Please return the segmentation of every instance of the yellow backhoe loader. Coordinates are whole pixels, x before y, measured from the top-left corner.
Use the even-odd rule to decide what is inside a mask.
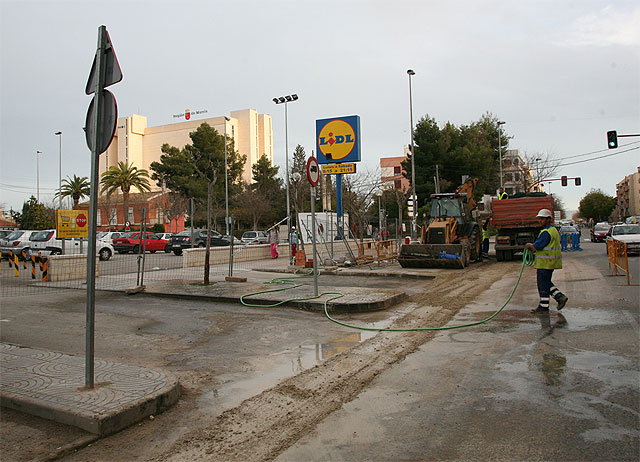
[[[482,239],[481,226],[473,219],[472,212],[477,205],[473,195],[478,179],[474,178],[467,181],[457,189],[455,193],[432,194],[429,221],[421,227],[420,243],[403,244],[401,248],[398,260],[403,268],[463,268],[472,261],[482,261],[482,255],[481,249]]]

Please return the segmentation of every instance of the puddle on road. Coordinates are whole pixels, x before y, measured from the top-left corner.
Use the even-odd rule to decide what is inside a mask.
[[[596,326],[600,327],[625,322],[623,317],[604,308],[566,308],[560,312],[553,309],[546,315],[532,315],[528,308],[516,306],[508,310],[503,311],[490,321],[483,325],[489,331],[493,333],[508,332],[515,330],[530,330],[534,328],[550,329],[561,328],[571,331],[581,331]],[[494,312],[484,311],[465,312],[457,316],[453,324],[460,324],[480,321],[491,316]]]
[[[201,407],[207,407],[212,406],[217,409],[222,410],[236,406],[244,400],[278,384],[282,380],[296,375],[303,371],[312,367],[375,336],[379,332],[373,331],[345,330],[343,334],[324,342],[318,343],[304,342],[296,347],[273,353],[251,365],[250,370],[231,375],[221,384],[214,388],[207,389],[199,398],[198,402]],[[395,320],[414,308],[415,304],[407,303],[388,313],[386,318],[380,319],[381,312],[367,313],[363,315],[345,315],[339,318],[343,321],[370,328],[382,328],[387,327]],[[347,370],[354,366],[349,358],[345,357],[338,366]]]

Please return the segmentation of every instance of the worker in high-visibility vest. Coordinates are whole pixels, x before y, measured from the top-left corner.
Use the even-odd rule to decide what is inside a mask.
[[[482,253],[484,258],[488,258],[489,244],[490,244],[489,239],[490,237],[488,229],[490,218],[487,218],[483,225],[482,230]]]
[[[565,307],[568,301],[568,297],[561,292],[552,282],[553,270],[562,268],[562,261],[561,242],[559,232],[555,227],[551,225],[553,217],[551,211],[547,209],[541,209],[536,216],[540,219],[540,224],[542,228],[535,242],[526,244],[525,248],[532,250],[536,255],[534,266],[537,271],[537,283],[540,300],[539,305],[530,311],[535,314],[547,313],[549,309],[550,296],[556,300],[558,311]]]
[[[508,199],[509,195],[505,192],[503,187],[500,187],[498,191],[498,200],[503,200]]]

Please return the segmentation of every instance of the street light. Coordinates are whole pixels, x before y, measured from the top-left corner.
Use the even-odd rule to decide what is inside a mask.
[[[416,74],[412,69],[408,69],[407,71],[409,82],[409,90],[410,112],[410,141],[412,180],[412,191],[413,211],[411,233],[412,240],[415,239],[417,212],[417,202],[415,180],[415,163],[414,159],[415,155],[414,150],[413,129],[412,98],[411,77]]]
[[[505,124],[506,122],[502,121],[498,121],[497,123],[498,127],[499,147],[500,172],[500,187],[503,188],[503,168],[502,162],[501,141],[501,130],[500,126]]]
[[[59,136],[59,188],[58,192],[59,196],[59,209],[62,209],[62,205],[61,186],[61,158],[62,160],[61,149],[62,131],[59,131],[54,133],[54,135]]]
[[[229,231],[229,214],[228,191],[228,178],[227,145],[227,123],[231,119],[225,115],[224,130],[224,148],[225,170],[225,206],[226,214],[225,212],[226,234],[228,236],[230,236]]]
[[[39,150],[36,151],[37,165],[37,201],[39,204],[39,154],[41,154],[43,152]]]
[[[289,185],[288,149],[288,111],[287,107],[289,102],[293,102],[298,100],[298,95],[296,94],[272,98],[275,104],[285,104],[285,157],[286,179],[286,199],[287,221],[287,236],[289,235],[291,227],[290,224],[290,208]],[[291,253],[291,243],[289,238],[288,241],[289,253],[290,259],[292,258]]]

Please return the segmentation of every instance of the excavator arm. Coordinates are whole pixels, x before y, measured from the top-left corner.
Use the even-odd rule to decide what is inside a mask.
[[[479,178],[474,178],[472,179],[468,179],[467,181],[457,188],[456,193],[465,193],[467,198],[469,213],[477,208],[477,203],[474,196],[475,188]]]

